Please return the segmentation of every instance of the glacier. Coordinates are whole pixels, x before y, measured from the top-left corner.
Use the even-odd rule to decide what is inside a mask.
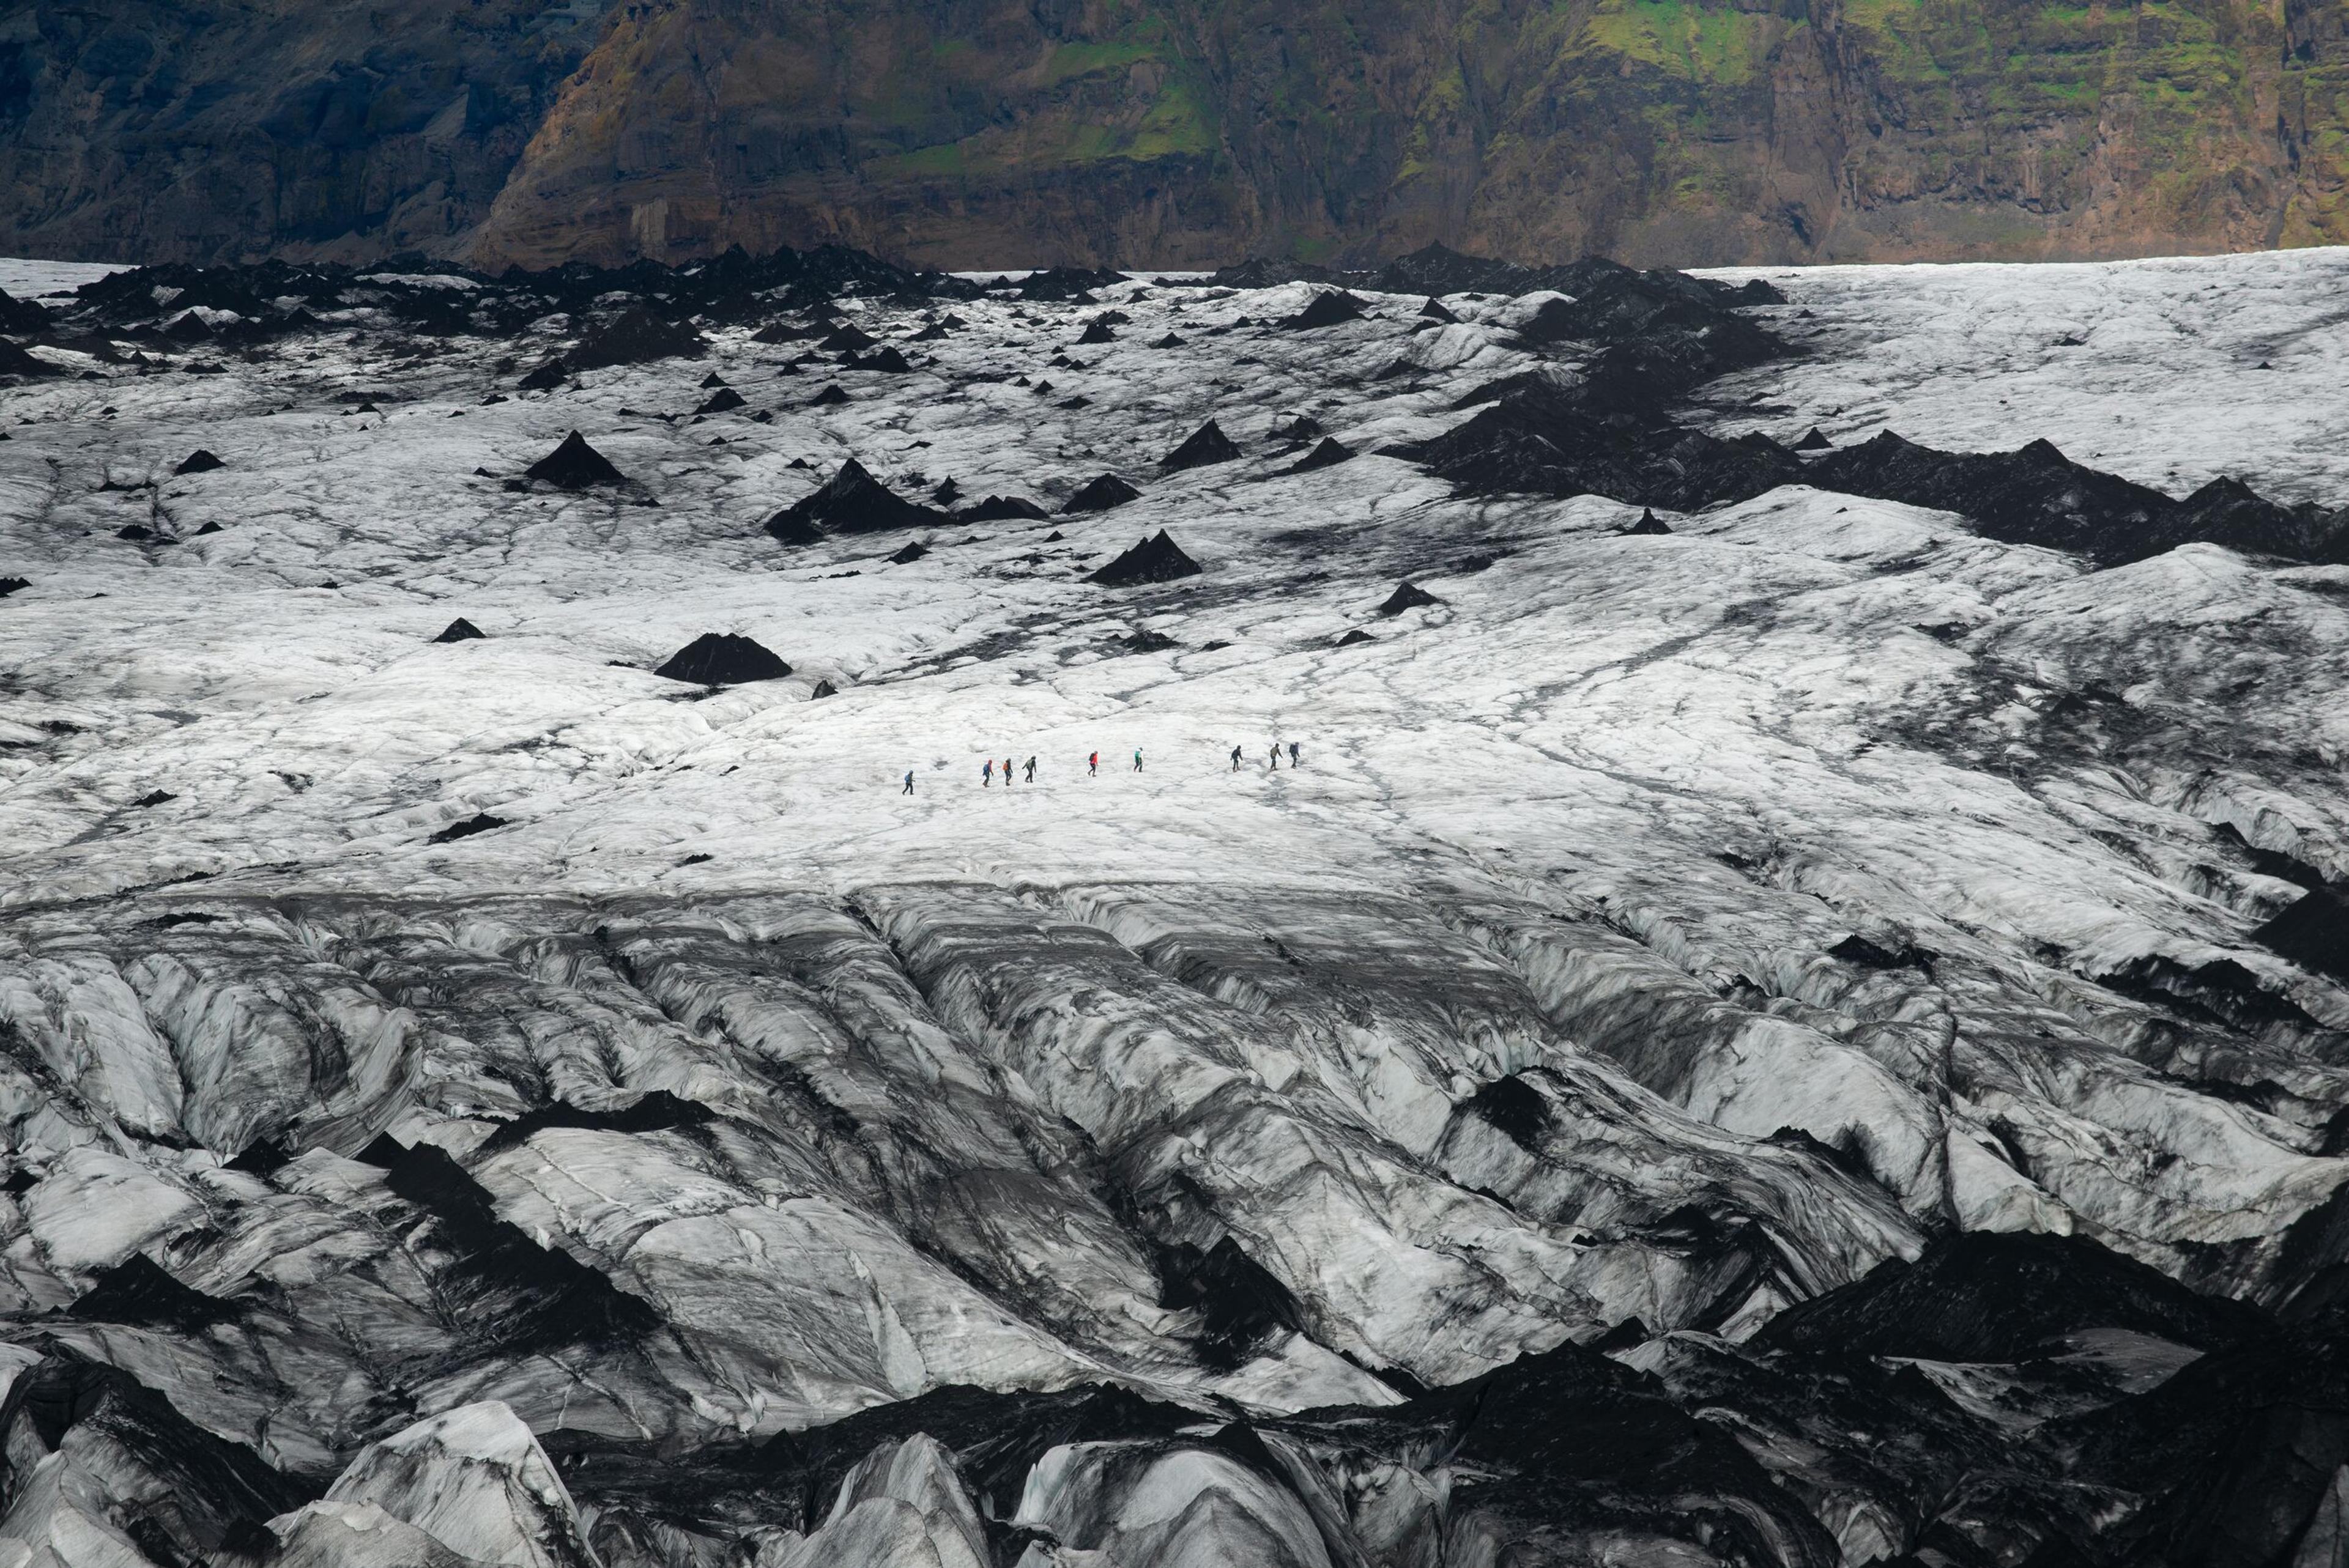
[[[1797,1563],[2337,1563],[2349,1550],[2349,705],[2348,250],[2073,266],[1862,267],[1497,280],[1255,273],[939,277],[818,254],[802,273],[313,273],[0,263],[35,369],[1,390],[0,716],[0,1566],[356,1563],[627,1568]],[[1885,432],[1955,454],[2053,446],[2016,522],[1802,482]],[[2183,542],[2119,564],[2031,540],[2111,494],[2177,501],[2226,479]]]

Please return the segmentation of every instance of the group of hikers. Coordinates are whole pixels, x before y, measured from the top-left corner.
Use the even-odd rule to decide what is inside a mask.
[[[982,787],[992,787],[998,772],[998,762],[990,756],[982,763]],[[1000,761],[1000,775],[1007,789],[1012,786],[1015,769],[1014,759],[1007,757]],[[1301,742],[1287,742],[1288,760],[1292,770],[1301,768]],[[1283,743],[1273,742],[1268,750],[1270,770],[1279,770]],[[1025,782],[1034,783],[1039,765],[1037,757],[1031,755],[1024,763]],[[1086,758],[1088,778],[1097,776],[1101,759],[1099,751],[1093,751]],[[904,777],[902,794],[915,794],[916,773],[909,769]],[[1242,767],[1243,747],[1235,745],[1230,754],[1233,772]],[[1143,772],[1143,751],[1137,747],[1133,754],[1133,771]]]

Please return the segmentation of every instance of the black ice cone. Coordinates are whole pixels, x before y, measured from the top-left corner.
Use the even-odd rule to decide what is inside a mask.
[[[574,428],[555,449],[525,470],[526,478],[574,491],[597,486],[622,486],[627,482],[625,477]]]
[[[1138,490],[1113,475],[1102,474],[1082,487],[1062,508],[1064,514],[1107,511],[1138,499],[1141,493]]]
[[[767,531],[783,542],[802,543],[825,533],[855,534],[934,526],[948,521],[944,514],[904,500],[874,478],[852,457],[819,490],[769,519]]]
[[[1198,574],[1203,569],[1178,547],[1164,530],[1143,541],[1090,575],[1089,581],[1105,585],[1119,586],[1162,583]]]
[[[1309,330],[1326,327],[1362,319],[1364,315],[1361,303],[1356,297],[1342,290],[1319,292],[1303,310],[1281,322],[1280,325],[1288,330]]]
[[[792,666],[752,639],[730,634],[704,634],[671,656],[653,673],[666,678],[708,685],[732,685],[789,676]]]
[[[1225,435],[1216,421],[1210,419],[1161,461],[1161,468],[1176,470],[1237,460],[1242,454],[1240,449]]]
[[[1324,438],[1308,453],[1283,471],[1292,473],[1307,472],[1340,464],[1351,459],[1356,453],[1333,438]]]

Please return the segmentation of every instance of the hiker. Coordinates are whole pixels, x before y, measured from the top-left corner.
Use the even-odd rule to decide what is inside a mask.
[[[1008,789],[1012,782],[1013,764],[1012,758],[1007,758],[1002,761],[1002,772]]]
[[[1242,760],[1242,748],[1235,744],[1230,754],[1231,765],[1231,770],[1237,772],[1240,770]]]
[[[1099,755],[1097,750],[1089,754],[1088,762],[1088,777],[1097,776]]]
[[[991,787],[994,765],[993,760],[991,757],[983,763],[983,787]]]
[[[1288,748],[1291,765],[1293,769],[1301,767],[1300,754],[1301,748],[1299,742],[1291,741],[1288,745]]]
[[[1033,784],[1037,767],[1037,758],[1032,755],[1027,760],[1024,766],[1026,781]]]
[[[915,791],[914,786],[915,777],[913,770],[908,770],[905,775],[903,793],[906,795],[912,795]]]
[[[1280,748],[1278,742],[1274,742],[1269,748],[1270,770],[1278,771],[1279,764]]]
[[[1134,752],[1133,771],[1140,771],[1143,770],[1143,753],[1141,748],[1137,748]]]

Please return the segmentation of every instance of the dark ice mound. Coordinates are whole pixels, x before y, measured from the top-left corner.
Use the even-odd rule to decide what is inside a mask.
[[[1161,460],[1161,467],[1172,471],[1237,460],[1242,456],[1241,449],[1224,434],[1216,421],[1211,419]]]
[[[1647,536],[1668,535],[1672,531],[1669,527],[1655,517],[1652,510],[1643,508],[1640,517],[1636,521],[1620,531],[1624,536]]]
[[[1378,606],[1377,613],[1386,616],[1396,615],[1412,609],[1441,603],[1441,600],[1409,582],[1403,582]]]
[[[1308,453],[1282,471],[1292,474],[1316,470],[1349,461],[1358,454],[1333,438],[1324,438]]]
[[[1042,507],[1023,498],[990,494],[973,505],[961,509],[954,514],[957,521],[974,522],[1009,520],[1042,520],[1050,515]]]
[[[1078,340],[1080,346],[1102,345],[1116,341],[1116,335],[1109,322],[1098,317],[1089,323]]]
[[[459,617],[453,621],[431,641],[436,644],[451,644],[468,640],[478,640],[485,638],[485,634],[466,618]]]
[[[1857,933],[1843,938],[1828,949],[1829,955],[1859,967],[1887,971],[1903,968],[1915,968],[1928,974],[1931,971],[1934,954],[1903,942],[1889,947]]]
[[[1087,269],[1071,266],[1059,266],[1030,273],[1013,286],[1022,301],[1082,301],[1089,298],[1092,290],[1126,281],[1124,274],[1103,269]]]
[[[820,350],[832,353],[854,354],[876,346],[879,340],[853,324],[842,325],[816,345]]]
[[[1762,436],[1729,441],[1669,423],[1648,397],[1630,402],[1583,383],[1567,386],[1538,377],[1518,381],[1464,424],[1419,445],[1396,449],[1467,491],[1488,493],[1516,491],[1567,496],[1593,493],[1632,504],[1691,511],[1718,501],[1751,499],[1782,483],[1803,482],[1802,462]]]
[[[612,322],[590,328],[565,359],[572,368],[595,368],[612,366],[647,363],[666,358],[699,356],[706,346],[699,334],[688,325],[665,321],[642,306],[629,308]]]
[[[872,354],[862,357],[852,356],[843,361],[843,367],[888,374],[908,374],[915,367],[895,346],[885,346]]]
[[[100,1273],[95,1284],[67,1308],[67,1315],[78,1320],[199,1332],[211,1325],[233,1318],[241,1311],[237,1304],[210,1295],[183,1284],[143,1253],[135,1253],[123,1263]]]
[[[1787,352],[1778,338],[1743,314],[1735,302],[1678,273],[1638,273],[1622,268],[1604,274],[1588,289],[1571,299],[1547,299],[1519,331],[1524,340],[1537,345],[1587,341],[1617,349],[1617,358],[1637,361],[1651,377],[1667,365],[1679,366],[1682,388],[1727,372],[1764,363]]]
[[[850,401],[848,395],[837,383],[828,385],[812,398],[809,406],[817,407],[837,406]]]
[[[2145,560],[2188,542],[2211,542],[2240,550],[2306,560],[2342,560],[2349,544],[2349,518],[2309,506],[2289,509],[2266,501],[2235,480],[2218,479],[2184,500],[2075,462],[2044,438],[2009,453],[1949,453],[1909,442],[1889,431],[1814,460],[1806,471],[1809,481],[1824,488],[1959,512],[1989,538],[2073,552],[2107,567]]]
[[[385,1134],[358,1156],[383,1168],[390,1191],[431,1216],[430,1246],[439,1266],[433,1281],[447,1309],[484,1343],[515,1351],[542,1350],[572,1343],[605,1346],[626,1342],[660,1328],[661,1315],[647,1301],[617,1288],[609,1278],[558,1248],[542,1246],[518,1226],[499,1218],[490,1194],[447,1152],[429,1142],[405,1148]]]
[[[19,300],[0,290],[0,332],[26,335],[41,333],[51,325],[53,313],[35,300]]]
[[[456,822],[429,836],[428,842],[434,844],[446,844],[510,825],[507,820],[484,812]]]
[[[1121,586],[1163,583],[1199,574],[1203,569],[1178,547],[1164,530],[1145,539],[1090,575],[1088,581],[1105,585]]]
[[[921,560],[930,553],[929,550],[918,542],[912,542],[887,558],[894,564],[906,564]]]
[[[19,345],[5,338],[0,338],[0,377],[32,378],[60,377],[67,373],[63,368],[32,355]]]
[[[1797,1348],[1849,1357],[1896,1357],[1961,1362],[2013,1362],[2050,1351],[2067,1336],[2092,1328],[2123,1328],[2206,1351],[2240,1343],[2266,1331],[2266,1315],[2229,1299],[2203,1296],[2150,1266],[2116,1253],[2083,1236],[1970,1232],[1937,1241],[1913,1264],[1891,1258],[1852,1284],[1787,1309],[1763,1327],[1754,1343],[1767,1349]]]
[[[2336,562],[2349,560],[2349,511],[2329,513],[2313,505],[2284,507],[2261,497],[2239,480],[2222,475],[2184,499],[2157,533],[2156,542],[2167,548],[2189,542],[2210,542],[2244,552],[2281,556],[2290,559]]]
[[[174,476],[183,476],[206,472],[226,467],[224,461],[207,449],[198,449],[173,469]]]
[[[695,408],[694,412],[698,415],[709,415],[730,411],[746,406],[748,400],[731,387],[721,387]]]
[[[1339,639],[1336,645],[1339,648],[1371,643],[1376,640],[1369,634],[1358,628],[1348,631]]]
[[[517,388],[525,391],[552,389],[559,387],[568,378],[569,371],[564,360],[558,356],[548,360],[517,381]]]
[[[675,654],[652,673],[666,678],[712,686],[740,684],[783,677],[792,674],[790,665],[754,640],[731,634],[704,634]]]
[[[19,577],[0,577],[0,598],[5,598],[13,593],[31,586],[29,580]]]
[[[2252,939],[2303,968],[2342,981],[2349,981],[2349,899],[2332,887],[2318,886],[2252,933]],[[0,593],[7,591],[5,582],[0,582]]]
[[[621,486],[628,483],[624,476],[574,428],[555,449],[525,470],[525,478],[570,491],[598,486]]]
[[[1459,320],[1458,316],[1432,294],[1426,300],[1418,314],[1422,317],[1444,325],[1456,324]]]
[[[1161,1302],[1167,1307],[1196,1309],[1200,1315],[1199,1351],[1206,1364],[1229,1371],[1246,1363],[1258,1345],[1278,1330],[1301,1328],[1305,1309],[1293,1294],[1227,1235],[1205,1251],[1188,1243],[1160,1248],[1157,1266],[1162,1283]],[[1143,630],[1127,641],[1137,651],[1161,651],[1177,645],[1171,640]]]
[[[1138,499],[1142,491],[1113,475],[1104,474],[1085,484],[1062,508],[1063,513],[1078,513],[1107,511]]]
[[[845,460],[833,477],[815,491],[769,519],[766,531],[783,542],[808,542],[812,534],[856,534],[934,526],[948,521],[945,514],[904,500],[874,477],[853,458]]]
[[[1362,303],[1349,292],[1340,289],[1319,292],[1301,311],[1278,324],[1286,330],[1296,331],[1319,329],[1363,319]]]
[[[1815,424],[1791,449],[1800,452],[1830,450],[1834,449],[1831,441]]]

